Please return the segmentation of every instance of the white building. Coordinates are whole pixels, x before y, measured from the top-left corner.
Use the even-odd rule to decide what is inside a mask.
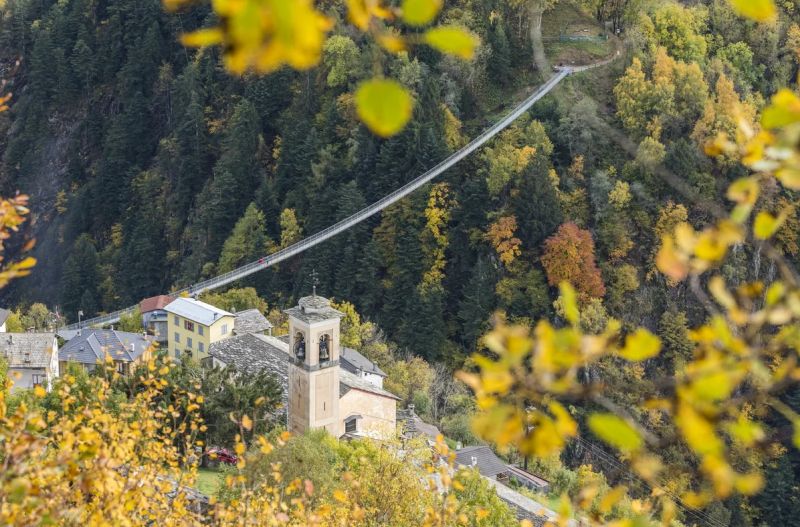
[[[19,389],[30,389],[40,385],[49,391],[55,378],[59,377],[58,346],[55,333],[3,333],[0,337],[0,358],[5,359],[8,364],[8,377],[13,383],[12,392]]]

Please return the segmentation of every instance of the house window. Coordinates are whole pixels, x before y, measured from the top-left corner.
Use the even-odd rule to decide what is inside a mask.
[[[184,328],[189,331],[194,331],[194,323],[190,321],[186,320],[184,322]]]
[[[174,325],[178,326],[179,324],[179,317],[176,315],[174,315]]]
[[[345,421],[345,433],[356,433],[357,431],[357,418],[353,417]]]
[[[180,350],[176,349],[175,352],[175,357],[176,359],[180,359]]]
[[[175,336],[174,340],[176,343],[180,343],[180,334],[176,332],[174,335]]]
[[[121,361],[117,361],[116,364],[116,368],[117,372],[121,374],[125,374],[127,370],[126,365],[126,363]]]
[[[204,347],[204,343],[202,342],[198,342],[198,349],[200,353],[204,353],[205,352]]]
[[[32,386],[34,387],[38,386],[43,385],[46,383],[46,376],[43,374],[32,374]]]
[[[191,337],[187,337],[187,346],[188,348],[192,348],[192,339]]]
[[[198,331],[199,335],[203,336],[204,334],[204,326],[200,325],[198,325]]]
[[[221,334],[224,335],[228,333],[228,328],[227,324],[223,324],[221,327]]]

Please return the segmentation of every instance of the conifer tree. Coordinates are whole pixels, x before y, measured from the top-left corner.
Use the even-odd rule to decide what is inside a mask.
[[[61,302],[65,315],[71,320],[77,320],[77,314],[80,309],[84,312],[84,317],[89,317],[95,315],[99,307],[99,299],[98,290],[100,278],[97,252],[90,236],[85,234],[76,240],[65,264],[62,280]]]

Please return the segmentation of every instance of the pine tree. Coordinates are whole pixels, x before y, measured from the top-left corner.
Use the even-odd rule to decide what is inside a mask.
[[[494,293],[495,281],[495,275],[494,271],[485,258],[479,257],[473,267],[471,276],[463,289],[462,297],[457,314],[458,319],[461,324],[460,340],[466,349],[474,349],[480,336],[485,332],[489,317],[495,308],[495,297]]]
[[[69,319],[73,320],[77,319],[77,312],[82,309],[85,317],[95,316],[99,307],[99,297],[98,293],[99,281],[98,255],[90,236],[85,234],[75,241],[65,264],[62,280],[61,302],[64,312]]]

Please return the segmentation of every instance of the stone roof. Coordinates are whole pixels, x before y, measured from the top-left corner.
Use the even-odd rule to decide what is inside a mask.
[[[283,390],[282,398],[285,405],[287,400],[288,384],[288,366],[290,358],[288,353],[275,344],[278,339],[256,334],[244,334],[231,337],[211,344],[209,352],[212,357],[221,362],[227,367],[232,367],[241,372],[253,373],[266,370],[273,374],[280,384]]]
[[[258,309],[249,309],[235,314],[234,332],[239,335],[247,333],[261,333],[273,327],[271,323],[267,319]]]
[[[164,307],[165,311],[178,315],[187,319],[204,325],[209,326],[224,316],[234,316],[233,314],[201,301],[192,298],[180,297],[175,300]]]
[[[400,400],[397,396],[367,381],[340,367],[340,398],[342,397],[352,389],[358,390],[393,399]]]
[[[340,365],[346,370],[356,374],[361,371],[375,374],[385,378],[388,375],[373,362],[357,351],[351,348],[342,347],[340,353]]]
[[[59,361],[72,361],[84,364],[95,364],[99,361],[103,361],[108,354],[114,361],[131,362],[136,360],[153,345],[154,340],[153,336],[113,330],[99,329],[82,329],[80,332],[67,341],[59,351]]]
[[[406,437],[411,438],[418,437],[424,435],[434,442],[441,433],[439,429],[434,425],[424,422],[415,412],[413,404],[405,409],[397,410],[397,420],[401,424],[401,434]]]
[[[298,303],[298,306],[283,311],[296,319],[309,323],[313,323],[343,317],[345,314],[329,306],[331,302],[326,298],[314,295],[301,298]]]
[[[1,325],[6,322],[11,312],[10,310],[2,308],[0,308],[0,325]]]
[[[481,446],[472,446],[466,447],[456,452],[456,464],[468,467],[475,466],[479,471],[481,475],[492,478],[497,475],[508,471],[507,465],[498,457],[494,453],[490,447],[485,445]]]
[[[0,356],[6,359],[10,368],[46,368],[50,363],[56,333],[0,333]]]
[[[139,305],[140,311],[143,314],[153,311],[160,310],[164,308],[174,300],[173,297],[166,295],[160,295],[156,296],[150,297],[141,301]]]

